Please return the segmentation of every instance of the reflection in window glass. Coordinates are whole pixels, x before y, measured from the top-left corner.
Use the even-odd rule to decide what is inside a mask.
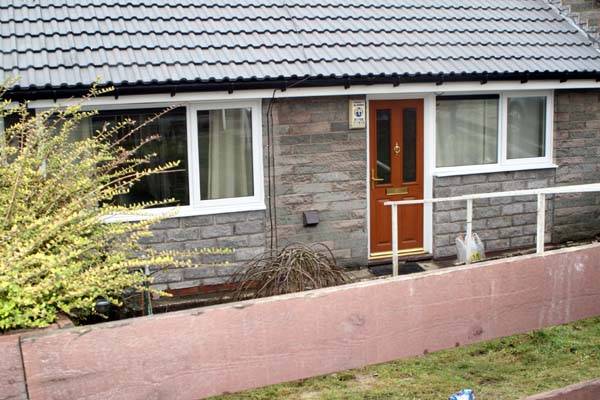
[[[1,145],[7,145],[17,147],[23,146],[21,145],[25,143],[26,138],[22,135],[22,131],[13,131],[9,133],[5,131],[9,129],[21,121],[21,117],[19,113],[12,113],[0,119],[1,129],[0,127],[1,139]],[[32,116],[32,111],[28,113]]]
[[[71,129],[69,140],[73,141],[73,142],[81,140],[90,138],[93,132],[92,125],[92,121],[89,117],[84,119],[80,120],[78,124]]]
[[[546,97],[509,97],[508,102],[507,139],[507,158],[512,159],[539,157],[543,157],[545,153],[546,108]]]
[[[379,184],[383,184],[391,182],[391,110],[377,110],[377,126],[376,130],[377,148],[377,155],[376,166],[377,178],[382,179],[383,180],[375,183]]]
[[[157,119],[147,124],[133,134],[127,136],[119,145],[128,148],[134,148],[152,136],[158,136],[158,138],[143,145],[138,152],[140,156],[154,153],[158,156],[153,158],[151,164],[143,166],[147,168],[157,167],[168,162],[181,161],[175,169],[145,177],[135,184],[127,194],[120,195],[115,199],[116,203],[122,205],[153,201],[160,201],[168,199],[174,199],[175,203],[169,203],[164,206],[189,205],[189,192],[187,158],[187,145],[186,112],[184,107],[174,109]],[[111,110],[101,111],[91,118],[91,124],[84,121],[73,134],[74,139],[89,137],[90,133],[102,129],[107,122],[112,126],[126,119],[133,120],[139,125],[161,111],[163,109],[141,109],[139,110]],[[130,132],[131,126],[118,133],[117,140]]]
[[[252,117],[250,107],[241,109],[205,110],[197,112],[198,128],[201,200],[230,198],[251,196],[254,194],[253,179],[252,138]]]
[[[450,97],[437,99],[436,124],[436,167],[443,167],[488,164],[497,163],[498,147],[498,128],[499,96],[482,98],[454,98]]]

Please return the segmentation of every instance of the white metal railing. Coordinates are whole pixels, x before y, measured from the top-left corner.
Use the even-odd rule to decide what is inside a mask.
[[[470,264],[472,232],[473,200],[504,197],[523,196],[537,196],[537,219],[536,242],[536,252],[541,255],[544,251],[545,237],[545,220],[546,196],[554,194],[600,192],[600,183],[563,186],[534,189],[474,194],[451,197],[414,200],[392,201],[385,202],[384,205],[391,206],[392,216],[392,246],[393,268],[393,276],[398,276],[398,206],[406,205],[425,204],[429,204],[456,201],[466,201],[466,235],[465,239],[466,251],[466,263]]]

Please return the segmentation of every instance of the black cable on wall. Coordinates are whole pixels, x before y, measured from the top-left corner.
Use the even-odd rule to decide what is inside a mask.
[[[270,234],[270,250],[272,254],[278,247],[276,201],[275,165],[275,160],[273,144],[273,106],[275,101],[276,89],[275,89],[269,102],[266,115],[267,145],[267,164],[268,186],[269,208]]]
[[[273,127],[273,107],[276,101],[276,94],[277,90],[285,91],[286,90],[302,83],[309,79],[309,77],[305,77],[305,78],[295,82],[292,84],[281,89],[274,89],[267,108],[266,118],[267,118],[266,128],[267,132],[267,145],[268,149],[267,160],[268,187],[269,207],[270,233],[270,250],[273,254],[278,248],[277,212],[276,178],[276,167],[274,145],[273,134],[274,136]]]

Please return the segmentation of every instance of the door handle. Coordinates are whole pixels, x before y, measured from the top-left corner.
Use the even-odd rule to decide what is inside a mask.
[[[385,180],[382,178],[378,178],[374,169],[372,169],[371,174],[371,180],[374,182],[380,182]]]
[[[376,182],[381,182],[385,180],[383,178],[379,178],[377,177],[375,169],[372,169],[371,172],[371,182],[373,189],[374,187]]]

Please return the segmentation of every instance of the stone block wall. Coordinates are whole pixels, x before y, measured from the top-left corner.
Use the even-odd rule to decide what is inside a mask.
[[[279,248],[294,242],[311,243],[322,242],[332,249],[340,264],[349,266],[356,265],[364,266],[367,262],[367,241],[366,140],[366,129],[350,130],[348,126],[348,96],[318,98],[276,99],[273,108],[273,127],[275,184],[274,189],[276,212],[260,211],[177,218],[162,221],[153,228],[154,237],[144,239],[144,244],[159,250],[188,250],[217,247],[234,249],[232,254],[196,256],[192,260],[198,268],[166,270],[155,274],[155,286],[160,289],[180,289],[202,285],[212,285],[224,283],[235,269],[270,247],[270,226],[269,215],[275,215]],[[269,205],[268,184],[267,110],[270,99],[264,99],[263,104],[263,140],[265,172],[265,202]],[[302,212],[307,210],[319,210],[320,223],[314,227],[303,227]]]
[[[534,195],[508,198],[485,199],[474,201],[473,208],[473,232],[477,233],[484,243],[486,250],[495,251],[533,246],[535,244],[537,199]],[[554,169],[549,169],[494,173],[447,177],[438,177],[434,179],[434,197],[446,197],[470,194],[540,188],[554,185]],[[434,205],[433,225],[434,243],[434,258],[440,258],[456,255],[455,238],[465,232],[466,212],[466,202],[462,202],[442,203]],[[549,198],[547,205],[546,227],[548,233],[552,226],[553,203]]]
[[[554,138],[555,160],[558,165],[556,172],[556,185],[595,183],[600,182],[600,92],[557,92],[555,99],[555,134]],[[555,199],[555,213],[554,218],[553,241],[558,242],[588,238],[600,233],[600,194],[589,194],[557,195]]]
[[[562,14],[570,18],[584,30],[585,30],[592,39],[598,41],[600,38],[600,0],[547,0],[552,4],[558,8]]]
[[[154,278],[155,287],[162,290],[173,289],[179,289],[203,285],[212,285],[224,283],[235,269],[239,267],[242,263],[251,259],[265,250],[265,211],[254,211],[200,216],[165,219],[153,227],[153,237],[143,239],[143,244],[152,247],[157,250],[186,250],[220,248],[228,248],[233,250],[227,254],[199,254],[192,257],[192,262],[198,266],[194,268],[171,269],[155,273]]]
[[[367,135],[365,129],[350,130],[348,126],[348,96],[306,98],[276,99],[273,106],[271,131],[273,138],[275,184],[273,189],[275,206],[273,210],[169,219],[155,227],[155,237],[146,239],[145,244],[160,249],[180,250],[215,247],[231,247],[235,252],[226,255],[197,257],[193,260],[205,266],[195,269],[166,271],[157,275],[156,282],[161,289],[173,289],[222,283],[242,263],[249,260],[269,247],[271,214],[276,219],[278,247],[294,242],[323,242],[331,248],[342,265],[366,265],[368,244],[366,168],[367,156]],[[474,193],[527,189],[560,185],[600,182],[600,92],[556,92],[555,108],[554,157],[559,168],[434,178],[434,197],[443,197]],[[536,199],[532,196],[523,198],[481,200],[474,203],[474,230],[484,239],[487,250],[500,250],[534,246],[536,229]],[[600,194],[549,196],[547,203],[547,241],[558,242],[591,237],[600,232]],[[464,232],[465,204],[440,204],[435,206],[433,219],[434,256],[438,258],[455,255],[455,237]],[[265,181],[267,186],[267,125],[270,121],[266,114],[270,99],[264,99],[263,106]],[[315,227],[303,227],[302,211],[318,210],[321,222]],[[264,201],[269,204],[268,189]]]
[[[292,242],[314,243],[322,242],[331,248],[341,265],[367,265],[367,190],[366,186],[367,138],[366,129],[350,130],[348,123],[348,102],[350,98],[346,96],[284,99],[275,100],[272,114],[275,161],[275,195],[278,242],[279,247]],[[320,222],[317,226],[304,227],[302,212],[315,209],[319,212]],[[266,114],[269,100],[265,100],[262,104]],[[270,121],[265,115],[262,122],[266,124]]]

